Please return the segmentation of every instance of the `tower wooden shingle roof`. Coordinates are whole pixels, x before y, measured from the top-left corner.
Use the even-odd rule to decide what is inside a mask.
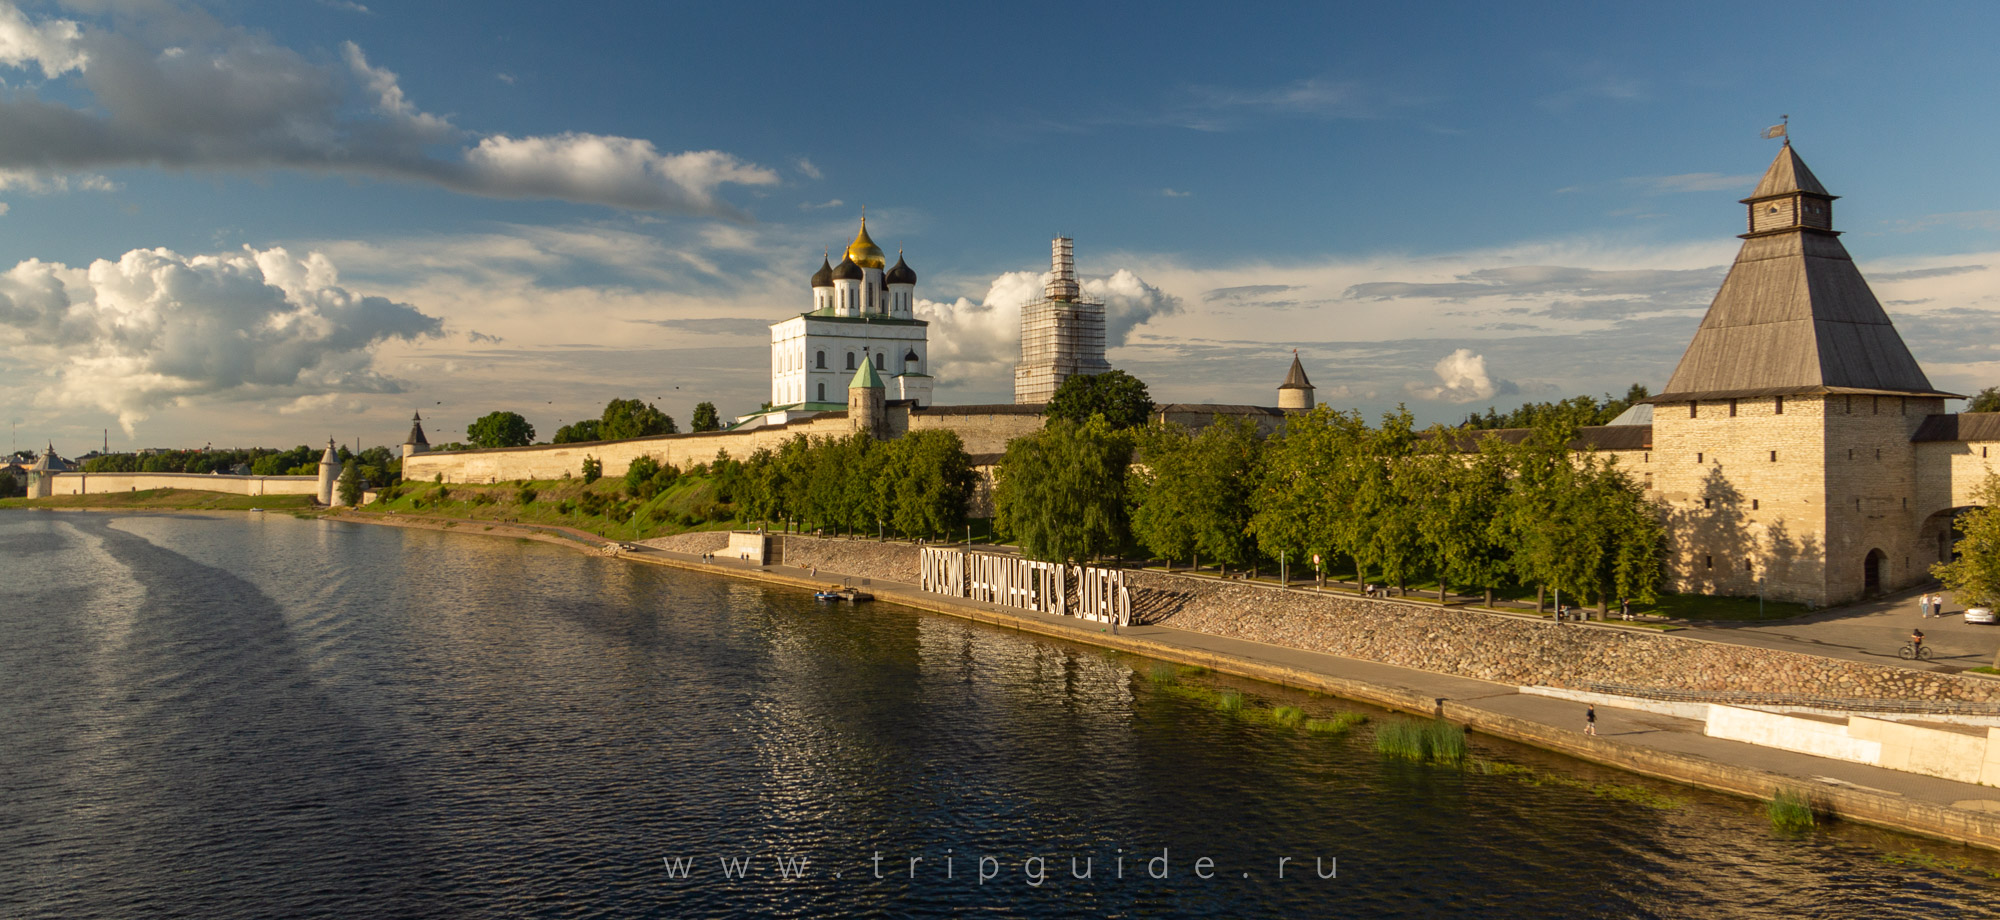
[[[1299,358],[1295,350],[1294,358],[1286,377],[1278,389],[1314,389],[1307,378]]]
[[[1664,389],[1652,403],[1746,396],[1842,393],[1955,396],[1933,388],[1830,225],[1824,228],[1800,224],[1745,234],[1743,246],[1689,346]],[[1830,202],[1832,198],[1788,144],[1784,146],[1747,203],[1790,195],[1799,196],[1800,205]]]

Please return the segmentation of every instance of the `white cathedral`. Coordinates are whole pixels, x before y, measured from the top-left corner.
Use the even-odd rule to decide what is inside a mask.
[[[896,264],[887,268],[884,253],[869,236],[864,215],[859,232],[836,266],[827,257],[811,279],[812,310],[771,324],[772,374],[771,407],[757,414],[768,424],[780,424],[826,411],[847,410],[848,386],[863,360],[871,362],[883,380],[888,400],[910,400],[923,408],[932,404],[933,378],[928,372],[928,322],[914,318],[915,275],[900,255]]]

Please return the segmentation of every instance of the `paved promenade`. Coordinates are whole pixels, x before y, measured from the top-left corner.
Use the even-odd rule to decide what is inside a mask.
[[[1677,634],[1703,639],[1882,664],[1901,664],[1896,654],[1914,629],[1921,629],[1934,650],[1933,666],[1954,670],[1993,665],[2000,646],[2000,625],[1968,624],[1963,619],[1964,606],[1946,592],[1943,617],[1921,618],[1915,598],[1926,592],[1914,590],[1883,598],[1816,612],[1779,621],[1748,621],[1693,625]]]

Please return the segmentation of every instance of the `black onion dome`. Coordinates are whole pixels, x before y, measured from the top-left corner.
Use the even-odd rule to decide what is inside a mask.
[[[832,268],[830,277],[834,280],[861,280],[864,276],[862,269],[850,259],[844,257],[843,262]]]
[[[832,287],[833,270],[827,258],[823,253],[823,266],[811,276],[811,288]]]
[[[916,275],[913,270],[908,267],[900,250],[898,262],[885,273],[885,282],[889,284],[916,284]]]

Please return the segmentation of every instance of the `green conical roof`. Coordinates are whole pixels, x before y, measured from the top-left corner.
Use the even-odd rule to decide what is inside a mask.
[[[861,364],[849,385],[849,389],[885,389],[885,385],[878,374],[870,357],[864,353]]]

